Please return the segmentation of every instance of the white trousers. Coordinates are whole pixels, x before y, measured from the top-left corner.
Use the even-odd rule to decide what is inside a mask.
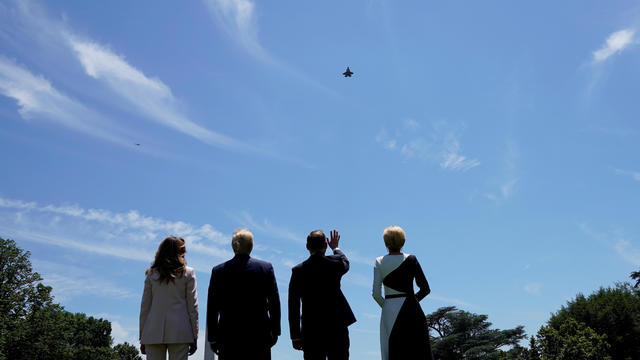
[[[187,360],[188,356],[189,344],[145,344],[147,360],[166,360],[167,351],[169,356],[169,360]]]

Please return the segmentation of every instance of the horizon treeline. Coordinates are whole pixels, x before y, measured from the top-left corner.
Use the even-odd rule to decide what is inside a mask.
[[[13,240],[0,238],[0,360],[143,360],[136,347],[126,342],[112,347],[111,324],[108,320],[95,318],[81,313],[73,313],[65,310],[63,306],[53,301],[52,287],[44,285],[41,276],[33,270],[29,259],[30,253],[19,248]]]
[[[637,281],[634,287],[629,283],[617,283],[613,286],[601,287],[588,296],[579,293],[556,312],[552,314],[546,325],[542,326],[535,335],[530,335],[528,346],[521,346],[519,342],[527,337],[522,326],[507,330],[490,329],[491,324],[486,315],[478,315],[451,307],[443,307],[427,316],[427,322],[430,332],[434,356],[438,360],[483,360],[487,359],[508,360],[629,360],[640,359],[640,271],[635,271],[629,276]]]

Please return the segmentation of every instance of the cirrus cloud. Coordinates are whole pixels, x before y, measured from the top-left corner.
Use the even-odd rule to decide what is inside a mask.
[[[611,34],[607,39],[604,45],[599,49],[593,52],[593,59],[594,63],[596,63],[604,61],[613,55],[622,51],[628,47],[633,44],[634,40],[635,30],[630,28],[617,31]]]

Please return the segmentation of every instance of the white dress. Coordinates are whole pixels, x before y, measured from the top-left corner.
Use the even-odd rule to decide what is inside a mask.
[[[377,258],[374,267],[374,278],[372,294],[375,300],[382,308],[380,327],[381,360],[395,360],[432,359],[431,348],[424,314],[418,303],[423,298],[430,292],[429,285],[415,256],[408,254],[400,254],[398,255],[387,255]],[[414,295],[414,279],[421,290]],[[384,285],[384,298],[381,289]]]
[[[383,279],[400,265],[410,254],[401,254],[399,255],[387,255],[376,258],[374,268],[374,278],[372,295],[376,301],[382,308],[380,327],[380,339],[382,360],[388,360],[388,339],[398,314],[406,298],[402,297],[387,299],[384,298],[381,291]],[[400,292],[391,288],[384,286],[384,291],[385,297],[391,295],[404,294],[404,292]]]

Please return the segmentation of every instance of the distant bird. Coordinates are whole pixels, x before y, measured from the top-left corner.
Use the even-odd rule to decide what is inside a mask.
[[[344,77],[351,77],[354,73],[349,69],[351,68],[347,67],[346,71],[343,73]]]
[[[140,146],[140,144],[139,143],[135,143],[135,146]]]

